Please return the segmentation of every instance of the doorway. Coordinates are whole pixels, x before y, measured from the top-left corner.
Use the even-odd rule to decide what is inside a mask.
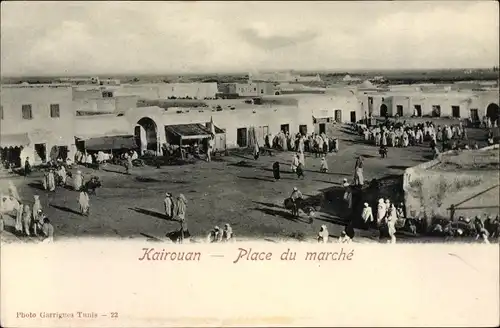
[[[238,128],[237,131],[237,143],[239,147],[247,147],[248,143],[248,135],[247,128]]]
[[[351,111],[350,114],[350,122],[352,123],[356,123],[356,113],[355,111]]]
[[[478,122],[479,120],[479,118],[478,109],[470,109],[470,118],[472,122]]]
[[[342,110],[335,110],[335,121],[339,123],[343,122],[342,121]]]
[[[492,103],[487,106],[486,115],[490,120],[493,125],[497,120],[499,120],[500,114],[500,109],[499,105],[495,104],[496,103]]]
[[[324,123],[320,123],[319,126],[319,134],[327,133],[326,132],[326,124]]]
[[[284,132],[286,134],[288,131],[289,133],[289,124],[283,124],[280,126],[280,130]]]
[[[46,163],[47,159],[47,155],[46,144],[44,143],[38,143],[40,144],[35,144],[34,149],[35,147],[35,159],[34,157],[35,162],[39,162]]]
[[[380,107],[380,116],[383,117],[387,117],[388,115],[388,110],[387,105],[383,104]]]
[[[420,117],[422,116],[422,110],[421,105],[414,105],[414,111],[415,109],[414,114],[415,116]]]
[[[452,106],[452,117],[455,118],[460,118],[460,106]]]
[[[433,105],[432,108],[432,117],[440,117],[441,115],[441,106],[439,105]]]
[[[299,125],[299,132],[301,135],[306,136],[307,134],[307,125]]]
[[[140,149],[142,154],[147,150],[152,151],[156,153],[159,151],[158,139],[157,126],[153,119],[148,117],[144,117],[139,120],[134,128],[134,133],[138,146]]]
[[[397,114],[400,117],[404,116],[403,115],[403,107],[402,105],[398,105],[396,106]]]

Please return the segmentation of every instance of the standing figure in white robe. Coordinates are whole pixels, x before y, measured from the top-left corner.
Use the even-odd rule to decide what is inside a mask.
[[[34,204],[32,209],[33,219],[35,221],[39,219],[39,212],[42,211],[42,206],[39,197],[39,195],[34,195]]]
[[[292,172],[295,172],[299,164],[299,155],[297,154],[296,153],[293,157],[291,167]]]
[[[75,174],[73,178],[74,190],[79,191],[80,191],[81,188],[83,184],[83,178],[82,173],[79,169]]]
[[[394,244],[396,243],[396,235],[395,237],[396,230],[395,226],[397,219],[397,213],[394,204],[390,205],[389,213],[387,216],[387,220],[388,232],[390,239],[389,243]]]
[[[66,184],[67,177],[67,173],[65,168],[62,164],[59,170],[58,175],[60,176],[63,186],[67,185]]]
[[[320,168],[320,172],[325,173],[329,172],[328,171],[328,164],[324,156],[321,159]]]
[[[24,207],[22,221],[23,225],[23,229],[26,236],[30,236],[30,229],[32,221],[32,213],[29,205],[27,203]]]
[[[51,169],[48,174],[47,177],[47,183],[48,191],[55,191],[56,186],[55,182],[55,178],[54,171]]]
[[[299,139],[298,148],[299,153],[303,153],[304,151],[304,138],[302,135]]]
[[[89,215],[90,206],[89,201],[89,197],[88,193],[84,190],[82,190],[79,195],[78,201],[81,214],[87,216]]]
[[[299,155],[299,163],[303,164],[302,165],[303,170],[305,167],[305,156],[303,152],[300,152]]]
[[[172,194],[167,192],[164,201],[165,215],[170,219],[172,219],[173,215],[173,203]]]
[[[322,225],[318,234],[318,242],[321,243],[327,243],[329,238],[329,233],[327,228],[326,225]]]
[[[383,221],[383,220],[386,215],[386,206],[384,202],[384,199],[380,198],[382,199],[379,199],[377,207],[377,225],[380,225]]]
[[[362,213],[362,219],[365,224],[369,224],[373,222],[374,220],[372,209],[369,205],[369,204],[365,202],[364,205],[364,207]]]
[[[22,220],[23,210],[24,208],[22,204],[20,203],[19,202],[19,207],[16,212],[16,217],[15,228],[16,232],[22,232]]]

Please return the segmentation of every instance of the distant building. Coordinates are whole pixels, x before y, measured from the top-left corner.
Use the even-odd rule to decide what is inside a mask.
[[[285,72],[263,72],[249,73],[249,81],[253,81],[276,82],[317,82],[321,81],[321,77],[317,74],[312,76],[301,76],[300,74],[296,74],[291,71]]]
[[[345,75],[343,79],[342,80],[342,81],[347,82],[356,82],[361,81],[361,78],[356,77],[352,77],[348,74],[346,75]]]
[[[114,88],[114,95],[117,96],[135,95],[145,99],[159,99],[178,98],[199,99],[199,100],[215,98],[218,92],[217,83],[213,82],[214,83],[168,83],[146,84],[122,84],[118,87]]]
[[[229,83],[223,84],[219,86],[219,92],[222,94],[236,94],[240,97],[254,97],[268,95],[275,95],[276,89],[273,83],[259,82],[250,82],[248,83]]]

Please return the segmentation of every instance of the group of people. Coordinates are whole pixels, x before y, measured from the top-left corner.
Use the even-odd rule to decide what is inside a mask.
[[[467,130],[461,121],[455,125],[436,125],[432,122],[419,123],[417,124],[404,122],[400,123],[394,123],[387,120],[377,125],[369,126],[365,124],[357,124],[358,131],[364,138],[366,142],[371,143],[380,148],[379,152],[382,158],[387,157],[388,151],[388,147],[404,147],[421,145],[425,142],[430,142],[431,147],[435,153],[435,155],[439,155],[438,143],[442,141],[442,150],[453,149],[469,149]],[[477,148],[477,142],[472,146]]]
[[[233,239],[233,232],[232,227],[227,222],[224,226],[224,229],[222,229],[218,226],[215,226],[208,234],[207,238],[207,242],[212,243],[225,242],[232,241]]]
[[[478,215],[471,219],[467,217],[461,216],[456,221],[452,220],[438,221],[433,223],[429,228],[430,233],[435,236],[450,238],[472,237],[476,240],[479,240],[484,243],[489,243],[491,239],[500,239],[500,220],[498,215],[494,218],[490,215],[485,216],[482,217]]]
[[[314,133],[307,136],[300,133],[298,133],[293,137],[288,131],[280,131],[274,138],[271,134],[267,134],[264,139],[265,147],[272,149],[276,149],[284,151],[295,151],[298,153],[302,153],[306,152],[315,153],[317,157],[321,154],[325,154],[331,152],[338,152],[339,148],[339,142],[338,138],[328,137],[325,132],[320,134]]]
[[[19,205],[16,209],[16,214],[15,231],[26,236],[42,237],[42,242],[52,242],[54,235],[54,228],[49,219],[43,212],[42,206],[38,195],[34,195],[34,201],[32,207],[28,204],[24,203],[20,197],[14,184],[9,180],[8,190],[9,196],[16,200]],[[3,214],[0,212],[0,232],[3,231],[4,221]]]
[[[326,225],[321,225],[320,230],[318,233],[318,235],[317,239],[319,243],[328,243],[329,239],[329,232]],[[338,243],[351,243],[352,240],[349,236],[345,230],[343,230],[338,238]]]

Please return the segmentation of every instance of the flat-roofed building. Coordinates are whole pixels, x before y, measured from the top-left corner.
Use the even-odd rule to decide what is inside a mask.
[[[0,115],[0,147],[2,151],[2,158],[18,165],[24,162],[27,157],[32,164],[37,164],[47,161],[54,152],[69,153],[74,147],[74,135],[75,113],[73,109],[72,86],[65,84],[35,84],[31,85],[2,85],[0,99],[1,104]]]

